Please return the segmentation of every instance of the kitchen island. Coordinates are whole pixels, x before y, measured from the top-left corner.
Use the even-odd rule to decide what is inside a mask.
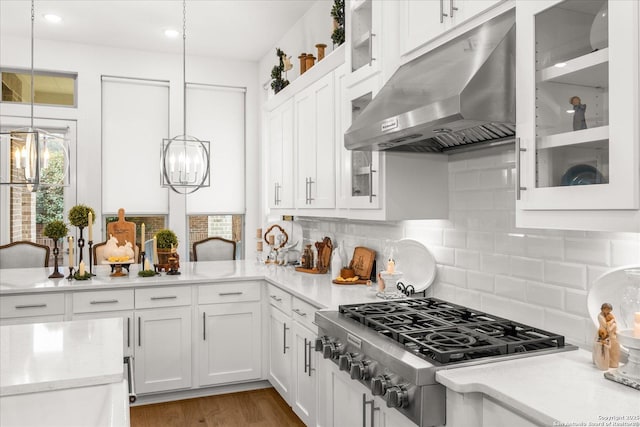
[[[579,350],[549,355],[531,357],[470,367],[443,369],[436,374],[436,380],[447,387],[448,425],[457,426],[482,425],[493,426],[496,419],[514,419],[521,425],[559,425],[573,421],[597,422],[600,416],[637,416],[640,405],[640,393],[630,388],[604,379],[601,372],[590,363],[590,352]],[[249,294],[241,286],[250,282],[257,284],[263,283],[262,302],[276,300],[286,294],[305,302],[317,309],[337,309],[338,305],[369,301],[376,301],[375,292],[366,286],[340,285],[332,284],[330,275],[315,275],[296,272],[293,268],[259,265],[252,261],[220,261],[213,262],[183,263],[180,276],[161,275],[149,278],[137,278],[137,266],[132,266],[129,277],[110,278],[108,267],[98,266],[97,276],[89,281],[52,280],[47,278],[50,269],[0,270],[0,302],[3,310],[12,310],[9,299],[61,293],[65,295],[64,317],[69,320],[74,312],[74,300],[70,295],[95,291],[115,291],[132,289],[138,292],[150,289],[192,289],[188,307],[194,324],[201,324],[203,318],[198,309],[198,300],[203,298],[205,289],[225,289],[216,294],[216,298],[242,298]],[[193,327],[193,351],[202,341],[202,331]],[[262,379],[267,378],[266,372],[269,362],[264,360]],[[266,343],[261,357],[268,360]],[[272,290],[278,291],[282,294],[273,294]],[[474,420],[475,424],[468,424],[469,420]]]

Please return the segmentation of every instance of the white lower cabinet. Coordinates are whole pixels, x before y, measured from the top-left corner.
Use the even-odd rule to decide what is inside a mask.
[[[0,301],[0,325],[7,325],[63,321],[65,310],[64,294],[60,293],[44,293],[40,294],[36,294],[5,296]]]
[[[269,319],[269,361],[268,378],[270,383],[279,393],[287,403],[291,402],[291,349],[291,328],[292,318],[271,305]]]
[[[319,359],[322,374],[326,383],[323,400],[326,410],[326,427],[415,427],[414,423],[395,409],[388,408],[383,400],[378,397],[374,397],[366,387],[357,381],[351,379],[348,373],[340,371],[337,365],[328,360]]]
[[[182,307],[154,309],[135,311],[136,324],[135,345],[135,380],[138,393],[146,393],[180,389],[191,387],[191,307]]]
[[[316,400],[317,394],[317,354],[314,350],[313,344],[317,334],[297,322],[293,322],[292,330],[293,334],[293,352],[291,370],[292,387],[291,388],[291,405],[294,411],[303,422],[308,426],[315,425],[317,404]]]
[[[124,356],[134,356],[134,339],[133,335],[134,319],[134,315],[133,311],[110,311],[106,312],[97,312],[73,314],[72,320],[91,319],[119,318],[123,318],[123,352]]]

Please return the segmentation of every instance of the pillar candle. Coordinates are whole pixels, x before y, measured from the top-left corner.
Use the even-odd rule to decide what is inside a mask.
[[[70,235],[68,240],[69,246],[69,267],[73,267],[74,266],[73,259],[74,259],[73,254],[73,237],[71,236]]]
[[[157,251],[158,253],[157,242],[157,238],[155,235],[153,238],[153,260],[154,264],[158,264],[158,258]]]
[[[258,239],[262,239],[262,228],[257,228],[256,233],[256,238]]]
[[[395,262],[391,259],[390,259],[387,264],[387,268],[386,272],[391,274],[395,273]]]
[[[633,336],[636,338],[640,338],[640,312],[636,312],[634,315],[634,323]]]
[[[140,243],[143,250],[144,251],[145,233],[145,225],[146,224],[142,223],[141,228],[141,238]]]
[[[93,215],[91,211],[89,211],[88,214],[88,240],[91,241],[93,240],[92,228],[93,224]]]
[[[78,272],[80,276],[84,276],[85,272],[85,265],[84,261],[82,261],[79,263],[79,267]]]
[[[144,266],[144,270],[152,270],[151,267],[150,263],[148,258],[145,258]]]

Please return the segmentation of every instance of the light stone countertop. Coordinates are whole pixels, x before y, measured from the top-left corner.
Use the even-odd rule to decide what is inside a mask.
[[[631,388],[604,378],[603,373],[593,365],[590,351],[580,350],[524,358],[475,366],[441,370],[436,373],[436,380],[452,390],[461,393],[479,392],[489,396],[500,402],[517,410],[544,425],[553,426],[569,425],[640,426],[640,392]]]
[[[0,397],[31,393],[121,382],[124,378],[123,355],[123,322],[121,318],[0,326]]]

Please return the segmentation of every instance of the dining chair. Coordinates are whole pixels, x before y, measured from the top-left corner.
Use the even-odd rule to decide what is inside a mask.
[[[236,242],[231,240],[226,239],[219,237],[210,237],[194,243],[193,246],[193,261],[206,261],[229,260],[236,260]]]
[[[0,246],[0,269],[9,268],[48,267],[49,263],[50,248],[48,246],[35,243],[28,241],[19,241]]]

